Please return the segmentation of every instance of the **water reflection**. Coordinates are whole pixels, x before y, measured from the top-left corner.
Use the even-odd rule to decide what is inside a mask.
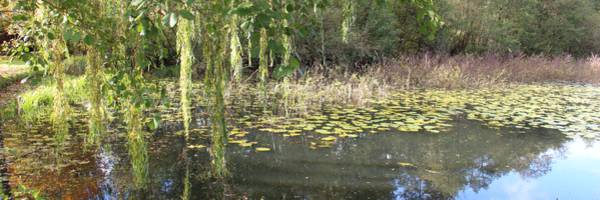
[[[128,149],[133,176],[133,180],[135,189],[145,189],[147,183],[148,173],[148,154],[146,140],[142,129],[142,125],[141,118],[142,118],[141,111],[134,105],[129,106],[128,119],[128,127],[129,131],[127,139],[128,139]]]
[[[0,193],[0,198],[5,199],[3,198],[12,196],[9,181],[10,177],[9,177],[7,160],[6,158],[6,154],[1,152],[0,157]],[[4,135],[2,131],[2,127],[0,127],[0,149],[4,150],[5,149],[4,140]],[[4,121],[0,119],[0,122]]]
[[[181,197],[182,200],[188,200],[190,199],[191,191],[191,184],[190,177],[191,179],[190,170],[190,162],[187,153],[187,148],[184,148],[184,151],[182,152],[182,156],[184,156],[184,168],[183,187],[183,191]],[[186,143],[187,145],[187,141],[186,139]]]
[[[188,144],[208,144],[215,135],[190,134],[188,138],[171,134],[175,131],[162,130],[145,138],[130,132],[121,136],[110,134],[106,143],[94,151],[80,151],[85,135],[77,136],[66,142],[63,149],[54,150],[48,147],[53,138],[44,139],[44,129],[29,135],[12,130],[4,139],[4,147],[18,151],[5,156],[7,173],[3,174],[12,188],[20,184],[43,191],[50,198],[99,199],[261,199],[301,198],[310,199],[454,199],[493,198],[512,199],[507,189],[509,184],[518,183],[531,189],[519,192],[530,194],[539,194],[550,191],[564,191],[580,193],[579,198],[594,196],[594,187],[599,185],[600,171],[593,172],[600,166],[600,156],[591,152],[600,150],[598,142],[585,143],[571,141],[551,130],[539,130],[523,133],[491,129],[473,122],[458,120],[451,132],[439,134],[411,133],[382,133],[362,135],[360,139],[346,139],[337,141],[332,147],[313,150],[307,148],[307,138],[287,138],[280,135],[263,133],[252,135],[252,139],[264,144],[272,144],[272,152],[258,152],[233,145],[226,146],[222,143],[220,154],[213,153],[219,148],[213,146],[209,149],[187,149]],[[226,167],[229,177],[217,178],[218,170],[213,162],[225,163],[221,158],[226,159]],[[534,182],[539,186],[525,184]],[[551,199],[559,196],[547,195]]]
[[[274,138],[274,153],[266,154],[255,154],[244,149],[235,149],[230,153],[231,157],[232,172],[238,193],[250,194],[255,198],[267,197],[268,199],[295,196],[322,199],[337,197],[364,199],[389,199],[393,198],[416,199],[445,199],[455,197],[458,192],[467,188],[477,191],[485,189],[496,179],[514,171],[525,177],[539,177],[549,172],[555,154],[547,153],[548,149],[561,150],[566,139],[559,134],[546,130],[540,130],[533,134],[512,133],[505,131],[496,131],[462,120],[451,133],[435,135],[403,134],[392,136],[388,134],[375,134],[361,140],[348,140],[338,143],[329,149],[309,150],[301,144],[302,140],[287,142],[285,138]],[[258,135],[255,139],[263,143],[272,139],[267,135]]]
[[[22,193],[40,191],[46,196],[50,197],[75,198],[91,198],[97,194],[98,184],[95,182],[101,178],[97,170],[95,163],[95,157],[89,152],[84,152],[81,145],[71,145],[74,143],[81,144],[82,141],[70,137],[63,141],[57,141],[52,134],[55,131],[50,127],[34,127],[28,132],[8,132],[1,133],[6,136],[2,150],[2,157],[5,158],[0,164],[6,171],[6,175],[4,176],[5,190],[12,194],[16,191],[22,195],[27,195]]]
[[[89,111],[88,109],[89,117],[89,131],[86,138],[85,143],[90,146],[95,145],[93,146],[99,145],[99,141],[102,139],[102,135],[105,131],[104,124],[104,120],[105,116],[104,109],[102,101],[102,75],[101,71],[102,59],[100,53],[95,49],[89,49],[87,55],[87,63],[89,64],[86,70],[86,78],[89,90]]]

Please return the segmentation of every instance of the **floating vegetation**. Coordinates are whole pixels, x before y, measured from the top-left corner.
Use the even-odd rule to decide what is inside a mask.
[[[367,107],[357,107],[337,105],[328,105],[321,109],[315,108],[297,116],[289,117],[279,116],[276,111],[265,112],[258,103],[228,105],[233,108],[232,115],[228,117],[238,128],[232,130],[229,142],[237,144],[242,147],[253,147],[245,142],[250,140],[246,131],[276,135],[293,140],[296,136],[310,141],[310,149],[326,147],[341,140],[359,138],[365,134],[386,133],[392,134],[396,133],[443,134],[453,128],[454,120],[461,118],[479,121],[492,128],[541,129],[555,129],[571,137],[579,136],[597,139],[600,132],[600,88],[571,85],[520,85],[502,89],[468,90],[428,90],[399,92],[386,99],[371,101]]]
[[[467,102],[470,108],[466,111],[468,119],[477,120],[485,122],[492,127],[514,127],[524,129],[538,128],[555,129],[570,137],[579,136],[589,138],[596,138],[600,136],[600,89],[595,87],[577,86],[524,86],[507,89],[497,90],[484,90],[476,92]]]
[[[201,145],[188,145],[188,148],[193,149],[202,149],[206,147],[207,146]]]
[[[276,106],[265,108],[261,101],[257,101],[258,95],[234,96],[227,96],[225,120],[229,127],[224,142],[240,148],[255,148],[265,144],[255,137],[269,133],[278,138],[306,143],[311,149],[326,148],[346,140],[359,139],[369,134],[396,134],[401,133],[424,134],[443,134],[454,129],[455,119],[462,119],[480,121],[491,128],[513,128],[517,130],[540,129],[555,129],[570,137],[578,137],[597,138],[600,131],[600,88],[589,86],[565,85],[521,85],[502,89],[466,90],[433,90],[405,91],[391,94],[389,98],[370,101],[367,106],[355,107],[351,105],[335,105],[327,104],[321,107],[314,106],[304,112],[286,114]],[[200,121],[205,121],[203,126],[194,125],[191,130],[192,135],[212,135],[209,126],[213,120],[206,115],[202,116],[194,116]],[[158,109],[166,123],[182,123],[176,108]],[[201,96],[195,96],[198,106],[214,109],[210,104],[216,100],[202,101]],[[178,93],[174,90],[168,96],[178,98]],[[217,118],[216,125],[224,122]],[[168,81],[161,84],[174,84]],[[229,100],[236,97],[235,101]]]
[[[402,167],[408,167],[406,168],[410,167],[412,168],[416,167],[414,164],[405,162],[399,162],[398,165]]]
[[[262,147],[258,147],[254,149],[258,152],[267,152],[272,150],[270,148]]]
[[[525,131],[529,129],[550,129],[557,130],[570,137],[599,138],[600,128],[600,88],[577,85],[520,85],[502,89],[464,90],[434,90],[404,91],[393,94],[388,98],[370,101],[368,106],[355,107],[351,105],[335,105],[327,104],[320,107],[313,107],[301,113],[286,113],[275,106],[266,108],[257,100],[258,96],[229,96],[223,121],[219,118],[210,118],[205,113],[195,117],[204,125],[195,124],[190,129],[190,134],[204,141],[195,141],[191,144],[209,144],[210,136],[217,136],[219,142],[223,137],[224,143],[240,148],[255,149],[267,145],[262,135],[305,144],[311,149],[328,148],[337,143],[361,138],[371,134],[443,134],[453,130],[457,119],[464,119],[478,121],[493,129],[506,128]],[[176,108],[158,109],[165,123],[182,123]],[[227,134],[216,134],[209,126],[228,123]],[[215,110],[210,104],[216,100],[202,101],[200,96],[194,96],[200,107],[211,108],[204,112]],[[174,90],[168,96],[178,98],[178,91]],[[202,149],[204,146],[187,146],[191,149]],[[232,97],[238,98],[234,101],[229,101]],[[174,84],[168,81],[161,84]],[[220,130],[224,127],[220,126],[215,130]],[[211,144],[210,150],[216,150]]]

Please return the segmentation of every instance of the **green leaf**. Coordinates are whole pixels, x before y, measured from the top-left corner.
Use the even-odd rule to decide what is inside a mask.
[[[73,35],[72,40],[73,42],[77,42],[81,40],[81,33],[77,32],[74,32]]]
[[[153,130],[158,129],[160,126],[160,117],[159,115],[155,115],[152,119],[152,121],[149,125],[149,129],[150,128]]]
[[[28,19],[29,18],[25,15],[15,15],[11,18],[15,21],[24,21]]]
[[[69,29],[65,31],[63,35],[64,40],[69,41],[77,42],[78,41],[81,39],[81,34],[72,29]]]
[[[282,65],[276,68],[274,72],[273,71],[273,76],[277,79],[281,79],[285,77],[289,76],[295,72],[299,67],[300,66],[300,62],[296,58],[292,57],[290,60],[290,61],[289,65]]]
[[[180,14],[180,16],[188,20],[192,20],[194,19],[194,15],[190,12],[186,10],[181,10],[179,14]]]
[[[86,35],[83,40],[85,44],[90,45],[92,45],[94,42],[94,38],[92,36],[88,35]]]
[[[239,4],[229,12],[232,14],[235,14],[241,16],[248,16],[252,14],[256,9],[253,9],[254,6],[252,2],[245,2]]]
[[[145,35],[144,26],[142,23],[138,23],[136,28],[137,28],[138,33],[140,33],[140,35]]]
[[[167,15],[163,16],[161,22],[163,26],[167,26],[169,24],[169,20],[170,14],[165,14]]]

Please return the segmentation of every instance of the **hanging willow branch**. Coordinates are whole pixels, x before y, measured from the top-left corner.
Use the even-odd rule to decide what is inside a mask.
[[[97,49],[93,48],[89,48],[87,52],[87,61],[86,78],[89,90],[89,95],[88,97],[90,102],[89,127],[89,131],[88,136],[86,139],[86,144],[97,144],[98,138],[104,130],[103,122],[105,117],[104,116],[104,107],[102,103],[102,73],[101,75],[102,62],[100,54]]]
[[[52,50],[50,58],[51,62],[52,74],[54,78],[56,85],[56,91],[54,95],[53,104],[53,112],[51,117],[54,129],[55,129],[55,136],[58,141],[61,142],[65,140],[67,135],[69,126],[68,122],[69,118],[69,104],[68,104],[64,88],[65,71],[65,67],[63,61],[66,58],[68,50],[64,41],[59,39],[54,39],[56,40],[52,40],[51,45]]]
[[[230,38],[230,66],[232,69],[232,74],[234,82],[240,82],[242,77],[243,71],[243,63],[241,53],[242,49],[239,34],[239,16],[234,14],[235,15],[230,16],[229,32]],[[237,1],[232,1],[233,4]]]
[[[291,57],[293,52],[293,45],[292,40],[290,36],[287,32],[283,32],[282,37],[282,42],[284,49],[283,61],[282,62],[284,66],[289,66],[290,64]],[[283,0],[282,1],[282,11],[283,9],[285,14],[289,14],[286,8],[287,6],[287,1]],[[289,23],[287,18],[284,18],[282,21],[283,28],[289,28]]]
[[[178,48],[180,59],[180,79],[179,81],[181,93],[181,109],[183,117],[185,132],[186,137],[188,137],[191,119],[191,109],[192,71],[192,66],[194,61],[193,48],[194,35],[196,35],[195,31],[195,27],[193,25],[193,21],[187,19],[181,18],[177,28],[177,40]]]
[[[260,29],[259,54],[259,78],[260,82],[263,87],[267,84],[266,83],[268,76],[269,71],[268,66],[269,68],[268,43],[268,34],[266,28],[262,28]]]
[[[206,66],[205,75],[205,85],[209,104],[209,108],[211,112],[211,127],[212,131],[211,138],[212,145],[210,151],[212,159],[213,175],[219,178],[225,177],[228,173],[226,166],[225,149],[227,142],[227,134],[225,116],[225,104],[224,95],[226,75],[227,75],[225,57],[227,55],[228,39],[226,24],[231,22],[227,18],[219,9],[222,2],[215,0],[206,2],[207,13],[202,24],[202,34],[203,54],[204,62]]]

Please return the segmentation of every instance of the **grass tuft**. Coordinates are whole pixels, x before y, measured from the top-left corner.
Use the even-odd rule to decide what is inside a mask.
[[[19,110],[21,118],[27,121],[41,120],[52,112],[52,108],[56,91],[56,87],[54,82],[50,80],[44,80],[39,86],[31,90],[22,93],[19,97]],[[65,80],[65,93],[67,102],[70,104],[80,103],[84,101],[87,96],[87,90],[85,77],[70,77]]]

